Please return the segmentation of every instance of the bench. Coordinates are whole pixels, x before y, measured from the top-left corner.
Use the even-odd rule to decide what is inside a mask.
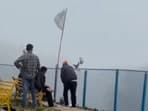
[[[0,80],[0,107],[7,107],[8,109],[8,111],[12,111],[10,109],[11,102],[12,92],[15,85],[16,84],[15,81],[12,81]]]

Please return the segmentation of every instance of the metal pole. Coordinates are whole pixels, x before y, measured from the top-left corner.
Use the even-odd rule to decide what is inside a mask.
[[[86,93],[87,81],[87,70],[85,70],[84,74],[84,78],[83,91],[83,96],[82,100],[83,98],[83,103],[82,104],[83,108],[85,108],[86,98]]]
[[[60,43],[59,47],[58,54],[57,62],[55,70],[55,75],[54,88],[54,100],[56,103],[56,99],[57,87],[57,81],[58,75],[59,63],[61,50],[62,45],[62,41],[64,32],[65,23],[66,19],[66,15],[65,16],[63,25],[63,29],[61,34]],[[66,14],[67,14],[67,8],[66,10]]]

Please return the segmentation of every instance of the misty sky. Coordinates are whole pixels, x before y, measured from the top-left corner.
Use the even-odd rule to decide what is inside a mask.
[[[148,69],[148,13],[147,0],[23,0],[25,1],[17,0],[0,0],[0,63],[12,64],[15,59],[22,54],[22,51],[27,43],[31,43],[34,44],[34,51],[40,58],[41,64],[46,65],[49,67],[55,67],[57,56],[61,31],[57,27],[54,22],[54,18],[56,14],[63,10],[64,8],[68,8],[67,16],[61,54],[60,64],[61,66],[62,61],[66,59],[72,64],[78,61],[79,57],[83,57],[85,62],[81,67],[94,68],[111,68],[134,69]]]

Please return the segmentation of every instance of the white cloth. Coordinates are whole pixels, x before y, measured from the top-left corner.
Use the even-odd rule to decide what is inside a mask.
[[[64,25],[66,14],[67,10],[66,12],[66,9],[56,15],[54,20],[58,28],[62,30],[64,29]]]

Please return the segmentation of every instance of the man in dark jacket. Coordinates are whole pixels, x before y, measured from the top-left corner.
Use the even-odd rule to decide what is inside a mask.
[[[48,106],[52,107],[53,105],[52,92],[51,88],[50,87],[45,85],[45,83],[46,79],[45,74],[47,70],[48,69],[44,66],[42,66],[36,76],[35,85],[36,89],[39,91],[43,90],[41,91],[45,92],[46,96],[45,94],[48,104]]]
[[[64,60],[63,65],[61,69],[61,79],[63,83],[64,89],[63,93],[65,105],[67,106],[69,104],[68,99],[68,90],[70,90],[71,94],[72,107],[76,107],[76,94],[77,80],[77,76],[73,68],[73,67],[70,66],[66,60],[65,62]]]

